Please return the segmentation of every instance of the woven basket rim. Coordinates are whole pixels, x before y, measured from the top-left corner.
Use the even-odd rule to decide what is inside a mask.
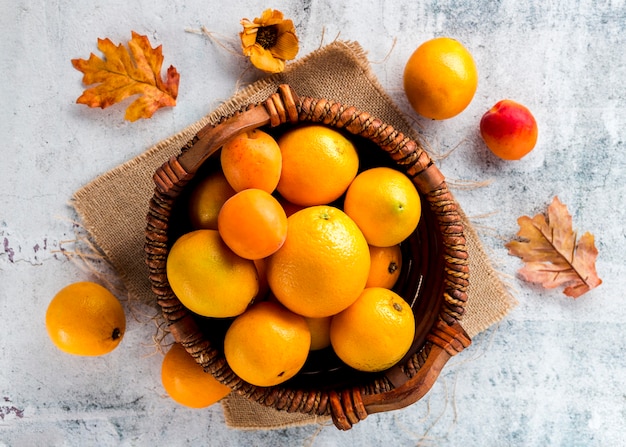
[[[339,428],[341,416],[347,408],[336,409],[335,400],[348,401],[355,408],[362,394],[372,396],[384,393],[417,373],[427,362],[433,345],[455,346],[456,335],[452,334],[452,340],[438,341],[442,334],[461,319],[466,301],[469,273],[463,228],[456,204],[449,191],[443,177],[419,142],[407,137],[393,127],[353,107],[332,101],[308,97],[295,98],[292,90],[283,89],[263,103],[250,106],[223,118],[219,123],[202,130],[177,155],[166,162],[155,174],[156,190],[150,202],[146,231],[146,261],[149,267],[151,284],[174,339],[182,344],[206,370],[241,394],[264,405],[278,409],[321,415],[331,414]],[[345,390],[301,390],[279,385],[267,388],[250,385],[234,374],[219,351],[199,333],[191,312],[184,308],[169,287],[165,271],[165,263],[170,242],[168,238],[169,223],[174,203],[207,158],[198,161],[195,170],[183,165],[180,161],[207,135],[218,140],[214,135],[224,123],[241,122],[246,114],[260,110],[268,115],[270,119],[260,125],[275,127],[287,124],[318,123],[332,127],[369,140],[391,156],[394,163],[411,178],[437,220],[442,241],[443,279],[442,308],[433,324],[433,334],[410,358],[404,358],[385,381],[387,385],[381,389],[358,386],[349,391],[358,397],[345,398]],[[337,391],[343,396],[334,400]]]

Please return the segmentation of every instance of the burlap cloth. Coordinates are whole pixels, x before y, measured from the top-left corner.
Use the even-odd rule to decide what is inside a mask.
[[[193,135],[207,123],[216,123],[220,117],[229,115],[241,109],[245,105],[262,101],[275,90],[278,84],[289,83],[299,95],[335,100],[368,112],[413,138],[417,138],[417,134],[384,91],[371,71],[366,54],[357,42],[336,41],[287,66],[285,72],[256,82],[243,89],[204,118],[125,163],[100,176],[76,192],[73,198],[73,205],[93,241],[102,251],[120,276],[131,297],[156,306],[150,287],[147,268],[144,262],[144,232],[148,204],[154,189],[152,178],[154,171],[191,139]],[[470,283],[466,313],[461,323],[471,338],[500,320],[515,306],[516,302],[503,285],[488,258],[474,229],[465,218],[467,244],[470,257]],[[234,394],[222,401],[227,425],[241,429],[263,429],[307,424],[321,420],[310,416],[280,412],[247,400]]]

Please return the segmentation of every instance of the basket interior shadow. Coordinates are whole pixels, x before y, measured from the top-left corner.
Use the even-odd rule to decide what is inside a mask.
[[[146,232],[146,261],[149,267],[151,284],[174,339],[183,345],[208,372],[237,392],[264,405],[281,410],[318,415],[331,415],[337,428],[345,430],[372,413],[402,408],[419,400],[432,386],[447,360],[470,344],[470,339],[459,324],[467,298],[468,264],[462,225],[455,202],[447,189],[444,179],[420,145],[368,114],[330,101],[297,97],[289,86],[280,86],[279,91],[264,102],[227,118],[217,125],[203,128],[177,157],[173,157],[155,173],[156,190],[150,204]],[[352,140],[359,151],[360,171],[376,166],[387,166],[405,172],[415,183],[422,201],[422,215],[418,227],[408,239],[401,244],[403,260],[402,269],[394,290],[410,304],[416,318],[416,332],[411,349],[394,367],[380,373],[365,373],[354,370],[339,360],[330,348],[312,352],[303,368],[295,377],[280,385],[272,387],[257,387],[242,380],[228,367],[223,352],[223,336],[233,319],[214,319],[199,316],[186,309],[170,289],[165,272],[165,263],[169,248],[178,237],[193,229],[187,216],[187,201],[195,183],[212,170],[219,169],[219,148],[231,137],[245,130],[260,128],[277,137],[289,127],[308,123],[322,123],[335,128]],[[342,197],[335,204],[341,208]]]

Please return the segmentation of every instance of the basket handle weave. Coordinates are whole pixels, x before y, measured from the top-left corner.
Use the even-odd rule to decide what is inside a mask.
[[[294,91],[287,85],[279,85],[278,91],[270,96],[264,103],[250,107],[245,111],[236,114],[221,122],[217,126],[207,125],[198,132],[192,146],[178,157],[174,156],[156,172],[153,178],[157,188],[160,192],[166,194],[174,188],[173,194],[179,193],[177,183],[185,182],[193,176],[204,162],[230,139],[243,132],[267,125],[274,127],[287,122],[297,123],[299,114],[296,105],[297,97]]]
[[[397,130],[364,112],[325,99],[299,98],[289,85],[283,85],[263,103],[252,105],[215,125],[204,126],[179,156],[173,156],[156,171],[153,177],[156,187],[147,218],[146,241],[146,258],[153,290],[174,338],[186,348],[207,371],[243,395],[266,405],[289,411],[320,415],[331,415],[337,428],[346,430],[372,413],[403,408],[417,401],[431,389],[442,369],[449,359],[471,344],[470,338],[459,323],[467,298],[469,264],[462,224],[458,206],[446,186],[444,177],[420,145]],[[385,150],[408,175],[434,211],[441,231],[445,262],[444,305],[426,339],[426,347],[416,372],[411,372],[399,364],[385,375],[392,385],[391,389],[372,393],[358,387],[348,388],[342,391],[326,391],[282,390],[276,387],[264,388],[253,387],[235,376],[223,359],[217,360],[218,354],[202,337],[191,312],[182,305],[169,286],[165,269],[168,246],[168,223],[174,201],[204,162],[230,139],[244,131],[268,125],[274,127],[287,122],[317,122],[340,128],[369,139]]]
[[[428,341],[432,344],[431,350],[427,357],[425,362],[415,375],[407,380],[406,376],[396,378],[395,380],[388,374],[391,379],[400,383],[397,387],[383,393],[362,395],[358,390],[347,390],[341,393],[331,392],[330,403],[332,408],[331,415],[335,426],[342,430],[348,430],[356,423],[366,418],[370,414],[404,408],[418,401],[431,389],[443,368],[450,358],[460,352],[471,344],[470,338],[458,322],[450,325],[440,320],[427,336]],[[401,368],[397,367],[392,370],[397,375],[403,375]]]

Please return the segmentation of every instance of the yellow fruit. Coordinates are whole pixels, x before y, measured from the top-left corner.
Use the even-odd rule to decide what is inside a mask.
[[[382,247],[370,246],[370,271],[366,285],[366,287],[381,287],[391,289],[397,281],[401,271],[402,265],[402,254],[400,244],[387,247]]]
[[[240,134],[229,141],[222,147],[220,157],[221,166],[225,176],[232,187],[237,192],[251,188],[261,189],[269,193],[273,192],[277,185],[281,174],[282,162],[282,157],[280,149],[275,139],[268,134],[258,129],[254,129]]]
[[[315,318],[304,317],[311,334],[311,344],[310,349],[311,351],[320,350],[330,346],[330,325],[332,316],[327,316],[329,317]]]
[[[393,291],[383,288],[366,288],[355,303],[342,312],[332,318],[330,330],[331,344],[338,357],[346,364],[358,370],[372,372],[386,370],[401,360],[411,347],[415,332],[415,320],[410,306],[398,295]]]
[[[270,288],[281,303],[294,312],[307,317],[326,317],[339,312],[354,302],[364,288],[369,272],[370,262],[368,245],[363,235],[355,223],[341,210],[331,206],[322,205],[305,208],[288,217],[288,226],[287,237],[283,245],[278,251],[268,258],[267,273]]]
[[[280,180],[277,187],[278,192],[288,201],[297,205],[309,206],[327,204],[339,198],[345,191],[358,172],[359,160],[356,149],[352,143],[338,131],[323,125],[307,125],[307,126],[290,129],[277,140],[282,154],[282,171]]]
[[[47,309],[46,316],[46,326],[48,334],[55,346],[66,353],[84,356],[98,356],[108,353],[118,346],[124,335],[126,323],[124,310],[117,298],[108,290],[101,285],[88,281],[72,283],[63,288],[54,296]]]
[[[307,325],[303,317],[288,310],[279,304],[273,302],[265,301],[256,304],[235,319],[227,331],[224,340],[224,355],[232,370],[242,379],[256,386],[271,386],[279,384],[291,378],[300,371],[307,358],[311,341],[311,336]]]
[[[182,405],[193,408],[204,408],[216,403],[232,391],[229,387],[221,383],[210,374],[205,371],[185,349],[181,344],[175,343],[168,351],[163,359],[161,373],[162,383],[166,392],[173,400]]]
[[[377,167],[361,172],[350,185],[346,194],[344,205],[344,210],[358,225],[370,245],[386,247],[398,244],[408,237],[416,228],[421,216],[421,204],[419,195],[415,187],[406,175],[396,170],[385,167]]]
[[[405,67],[404,74],[404,87],[408,100],[415,111],[424,117],[439,120],[450,118],[460,113],[469,105],[477,89],[478,79],[477,71],[473,58],[466,48],[459,41],[446,37],[440,37],[428,41],[419,46],[410,57]]]
[[[192,192],[189,202],[189,215],[192,226],[196,229],[212,229],[217,230],[217,219],[220,209],[226,201],[236,193],[230,185],[221,171],[217,171],[210,174],[197,185]]]
[[[219,318],[232,317],[243,313],[259,291],[259,280],[254,262],[240,257],[231,251],[222,240],[216,230],[201,229],[185,234],[176,240],[169,253],[166,265],[167,276],[171,288],[183,305],[193,312],[203,316]]]

